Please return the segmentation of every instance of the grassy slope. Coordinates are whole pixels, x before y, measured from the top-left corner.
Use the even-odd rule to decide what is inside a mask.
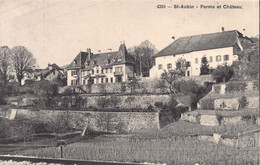
[[[184,121],[179,121],[168,125],[160,129],[156,130],[148,131],[134,135],[134,138],[141,139],[157,139],[170,137],[175,136],[184,136],[193,135],[208,134],[219,133],[229,137],[232,136],[237,137],[238,133],[242,133],[248,131],[259,128],[259,126],[253,124],[247,123],[238,123],[237,125],[217,126],[213,127],[209,126],[204,126],[197,124],[191,123]]]
[[[154,130],[134,135],[130,138],[121,138],[118,140],[112,137],[111,139],[107,140],[89,140],[70,144],[64,147],[64,157],[72,159],[98,160],[132,162],[152,162],[156,163],[161,162],[165,162],[169,165],[185,163],[184,164],[194,164],[197,162],[201,162],[198,164],[229,164],[234,163],[239,164],[256,163],[256,152],[252,150],[240,150],[221,145],[199,140],[195,137],[187,136],[185,135],[198,134],[211,134],[215,132],[224,133],[235,136],[239,133],[259,127],[248,124],[240,124],[235,126],[219,127],[208,127],[183,121],[179,121],[168,125],[159,130]],[[60,148],[54,147],[22,151],[15,153],[16,154],[44,157],[54,157],[58,158],[60,156],[59,149]]]

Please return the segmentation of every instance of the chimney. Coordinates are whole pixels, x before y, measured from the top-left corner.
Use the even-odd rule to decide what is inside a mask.
[[[52,70],[52,66],[49,62],[48,64],[48,69],[51,70]]]
[[[175,36],[172,36],[173,41],[175,41]]]
[[[91,53],[91,49],[89,48],[87,48],[87,59],[90,59]]]
[[[222,33],[223,32],[225,31],[223,26],[221,29]]]
[[[110,48],[107,50],[110,52],[112,52],[112,49]]]
[[[99,53],[101,53],[101,50],[98,50]]]
[[[245,37],[246,36],[245,33],[245,29],[243,29],[243,36]]]

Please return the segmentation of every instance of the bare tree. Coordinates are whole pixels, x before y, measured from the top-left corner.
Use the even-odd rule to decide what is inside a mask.
[[[17,46],[12,49],[13,54],[12,59],[13,64],[14,68],[18,81],[20,84],[21,86],[21,80],[23,79],[25,72],[26,74],[26,69],[28,69],[32,67],[36,64],[36,61],[31,52],[26,48],[22,46]]]
[[[0,81],[3,81],[4,82],[4,86],[6,85],[9,79],[11,70],[12,69],[11,66],[11,62],[10,62],[12,54],[11,50],[7,47],[9,46],[3,46],[1,47],[0,48]]]
[[[134,54],[134,60],[136,64],[136,68],[140,73],[141,71],[144,76],[149,76],[149,71],[152,67],[154,64],[154,59],[152,57],[157,51],[154,45],[147,40],[144,40],[139,46],[135,46],[131,48],[127,49]]]

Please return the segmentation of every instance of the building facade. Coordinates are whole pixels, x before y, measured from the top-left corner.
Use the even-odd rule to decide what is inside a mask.
[[[159,78],[164,71],[167,71],[176,68],[176,64],[177,60],[181,58],[186,60],[187,68],[185,76],[196,76],[200,75],[201,59],[204,57],[206,57],[210,68],[215,69],[219,65],[228,64],[226,65],[231,65],[234,61],[238,59],[238,52],[244,50],[244,46],[242,46],[253,42],[249,38],[245,36],[236,30],[231,31],[224,31],[217,33],[204,34],[184,37],[178,39],[165,48],[163,49],[154,56],[155,60],[155,64],[150,71],[150,77]]]
[[[114,52],[110,52],[102,53],[95,54],[91,53],[91,49],[89,49],[85,52],[80,52],[72,62],[66,67],[67,71],[67,85],[70,86],[78,85],[95,84],[105,83],[124,82],[131,80],[134,75],[133,65],[134,67],[133,61],[131,57],[128,53],[125,44],[121,44],[118,51]]]

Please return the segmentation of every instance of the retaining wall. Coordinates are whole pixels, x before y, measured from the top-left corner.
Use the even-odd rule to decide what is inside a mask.
[[[76,129],[83,129],[88,123],[88,128],[97,131],[114,132],[129,133],[140,132],[144,130],[155,129],[159,128],[159,112],[105,112],[83,111],[75,111],[53,110],[39,110],[17,109],[12,109],[5,114],[0,115],[10,115],[4,117],[12,118],[23,117],[21,118],[36,119],[45,122],[51,121],[55,123],[55,120],[60,117],[68,118],[71,126]]]

